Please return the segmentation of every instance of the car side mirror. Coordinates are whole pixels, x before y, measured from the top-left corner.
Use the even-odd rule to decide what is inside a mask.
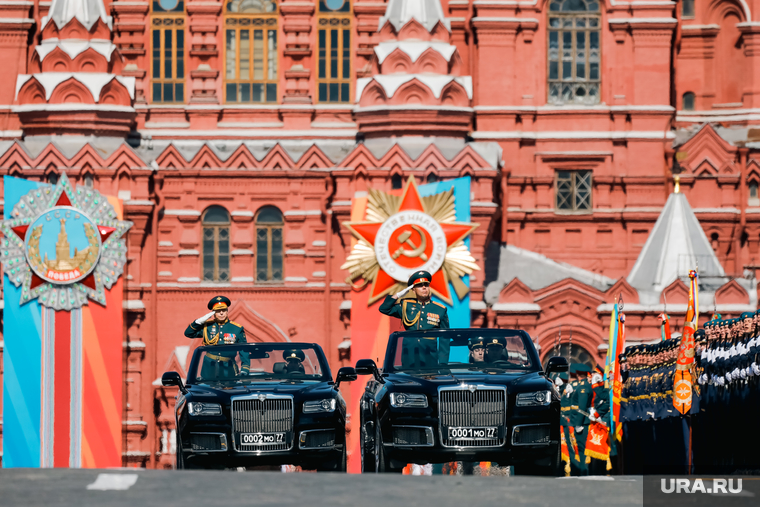
[[[180,376],[176,371],[165,372],[162,376],[162,386],[177,386],[182,393],[185,394],[188,392],[184,385]]]
[[[374,361],[370,359],[361,359],[356,362],[355,372],[359,375],[373,375],[376,380],[381,383],[385,383],[385,381],[380,374],[378,369]]]
[[[356,370],[352,367],[341,367],[337,373],[335,385],[336,389],[338,389],[341,382],[352,381],[357,380],[357,374]]]
[[[569,368],[569,366],[566,358],[558,356],[554,356],[549,359],[546,366],[546,374],[554,373],[567,372]]]

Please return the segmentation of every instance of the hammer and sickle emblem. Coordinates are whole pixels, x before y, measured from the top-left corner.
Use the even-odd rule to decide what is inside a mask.
[[[424,253],[426,248],[426,237],[423,231],[416,225],[412,225],[412,228],[420,235],[421,244],[419,247],[410,239],[412,232],[407,230],[399,234],[398,240],[402,245],[405,243],[409,245],[413,250],[408,250],[401,246],[393,253],[392,257],[394,260],[403,255],[410,258],[420,257],[424,261],[428,260],[428,256]]]

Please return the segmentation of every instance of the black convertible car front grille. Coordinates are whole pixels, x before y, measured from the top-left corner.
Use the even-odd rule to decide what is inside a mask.
[[[252,452],[288,450],[292,447],[293,435],[293,398],[268,398],[263,400],[257,399],[232,399],[232,424],[233,436],[237,451]],[[286,433],[285,437],[282,443],[248,444],[242,443],[241,434],[258,434],[260,433]]]
[[[502,446],[504,441],[506,414],[506,391],[502,389],[491,389],[475,388],[474,390],[457,388],[458,389],[440,389],[439,394],[439,413],[441,429],[441,437],[444,446],[457,447],[485,447]],[[498,428],[493,438],[449,438],[449,428],[494,428]]]

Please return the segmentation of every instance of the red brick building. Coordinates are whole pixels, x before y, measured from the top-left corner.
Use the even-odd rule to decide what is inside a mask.
[[[660,335],[656,315],[666,309],[678,324],[684,304],[683,268],[697,260],[706,272],[703,303],[730,316],[756,304],[755,274],[760,243],[760,134],[752,127],[760,121],[760,29],[758,1],[672,1],[340,0],[129,0],[11,0],[0,5],[0,58],[7,78],[0,81],[0,173],[49,182],[65,171],[74,182],[120,197],[131,222],[126,284],[124,459],[129,466],[170,466],[173,461],[173,395],[155,382],[166,369],[184,370],[191,344],[181,333],[215,294],[224,293],[235,302],[230,313],[257,340],[300,340],[321,343],[334,369],[352,362],[350,289],[340,268],[352,246],[350,234],[340,223],[349,220],[351,199],[375,188],[391,191],[412,175],[421,183],[462,176],[472,177],[472,252],[482,269],[471,277],[473,326],[524,326],[548,355],[562,326],[563,344],[572,330],[576,358],[603,362],[606,327],[613,297],[624,294],[631,340],[650,340]],[[673,173],[680,173],[681,194],[665,207],[673,188]],[[643,264],[657,272],[649,277],[633,273],[640,254]],[[513,271],[520,264],[545,274],[540,278]],[[663,232],[652,232],[660,215]]]

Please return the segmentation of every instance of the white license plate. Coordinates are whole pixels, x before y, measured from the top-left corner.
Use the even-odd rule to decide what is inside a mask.
[[[241,433],[240,438],[241,444],[246,445],[264,445],[285,443],[285,437],[286,433],[282,432],[275,433]]]
[[[465,440],[494,439],[498,438],[498,427],[448,427],[448,439]]]

